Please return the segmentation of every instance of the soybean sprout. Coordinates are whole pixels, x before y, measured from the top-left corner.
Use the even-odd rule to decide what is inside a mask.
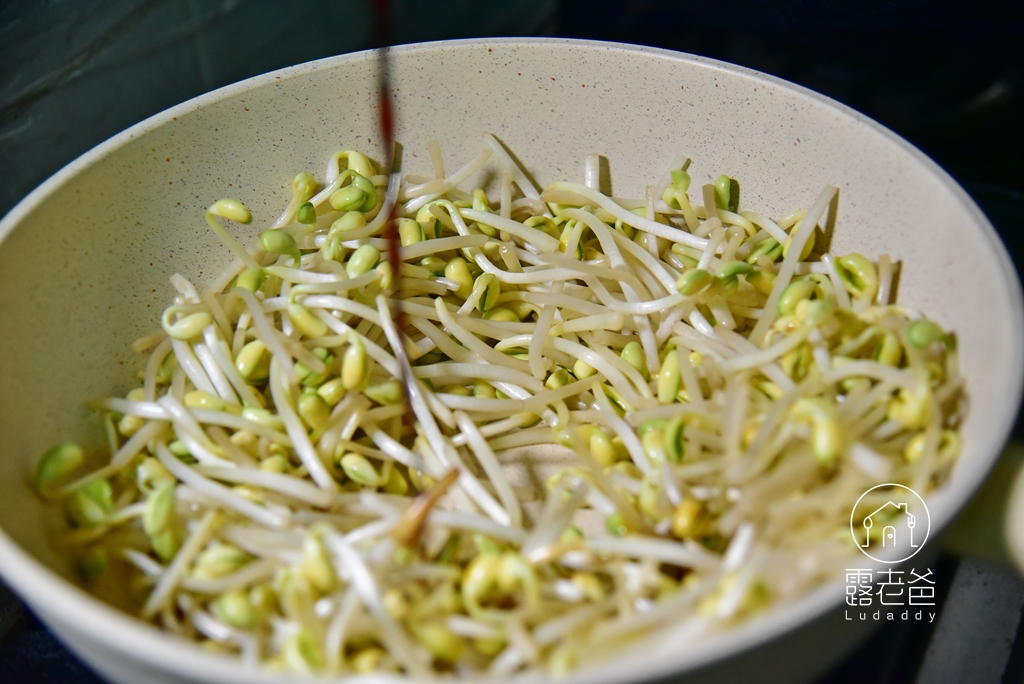
[[[271,669],[325,674],[450,672],[464,678],[542,672],[557,676],[641,638],[687,633],[691,645],[837,576],[856,552],[846,532],[850,502],[879,482],[904,483],[923,493],[940,486],[958,453],[961,383],[953,335],[920,314],[894,304],[892,258],[815,253],[828,212],[834,222],[838,190],[828,185],[802,209],[774,219],[742,205],[739,181],[726,174],[693,188],[685,158],[639,200],[602,194],[596,156],[587,157],[582,183],[558,182],[541,192],[495,138],[487,134],[481,154],[448,176],[438,143],[427,143],[431,167],[424,177],[381,172],[363,153],[346,149],[333,155],[322,183],[307,171],[295,176],[290,204],[247,252],[217,221],[251,222],[253,216],[240,200],[219,199],[205,217],[237,260],[219,290],[202,290],[178,274],[160,330],[135,344],[150,354],[136,390],[94,402],[108,424],[109,465],[85,475],[83,448],[64,442],[45,453],[36,470],[39,493],[62,503],[71,524],[54,542],[74,558],[85,584],[167,630]],[[399,273],[382,257],[384,220],[395,205],[403,260]],[[498,166],[496,190],[465,186],[490,161]],[[404,337],[390,318],[392,297],[403,299]],[[409,390],[401,383],[403,358],[412,362]],[[402,421],[406,399],[417,416],[414,425]]]

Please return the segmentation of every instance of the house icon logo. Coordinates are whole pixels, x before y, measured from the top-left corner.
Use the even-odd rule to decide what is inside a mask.
[[[900,563],[914,556],[924,545],[930,530],[930,515],[922,498],[913,490],[903,485],[888,483],[873,487],[862,494],[851,511],[850,527],[854,541],[861,552],[874,560],[885,563]]]

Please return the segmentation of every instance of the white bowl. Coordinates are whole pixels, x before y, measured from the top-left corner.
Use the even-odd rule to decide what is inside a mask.
[[[695,188],[724,172],[742,181],[744,203],[771,215],[810,204],[825,184],[840,187],[839,218],[831,246],[835,252],[889,253],[902,262],[899,301],[927,313],[956,333],[971,408],[962,430],[964,449],[948,483],[927,500],[936,529],[948,523],[981,482],[1000,451],[1017,411],[1023,370],[1021,292],[1011,264],[991,225],[962,189],[923,154],[884,128],[825,97],[759,73],[697,57],[654,49],[584,41],[501,39],[410,45],[393,50],[393,77],[405,169],[416,173],[430,169],[423,143],[436,138],[452,164],[468,159],[480,148],[482,131],[491,131],[507,144],[540,183],[581,177],[584,156],[595,151],[609,158],[613,188],[618,195],[639,196],[680,152],[692,158]],[[320,170],[334,149],[354,146],[382,158],[376,134],[374,59],[366,52],[293,67],[215,91],[140,123],[77,159],[22,201],[0,224],[0,308],[5,326],[0,351],[0,576],[85,660],[113,681],[244,683],[295,681],[267,673],[245,672],[234,662],[173,638],[94,599],[70,582],[69,567],[47,544],[52,515],[30,489],[29,477],[39,455],[58,439],[100,444],[101,426],[85,407],[89,399],[126,392],[139,363],[128,343],[154,328],[171,292],[166,279],[176,271],[201,284],[227,263],[227,254],[204,225],[202,211],[217,197],[233,195],[250,205],[257,225],[268,224],[287,201],[286,186],[298,170]],[[589,682],[633,681],[686,672],[696,679],[754,675],[792,681],[814,675],[851,646],[866,627],[846,625],[834,610],[843,600],[843,586],[833,584],[694,649],[683,644],[670,658],[621,660],[579,676]]]

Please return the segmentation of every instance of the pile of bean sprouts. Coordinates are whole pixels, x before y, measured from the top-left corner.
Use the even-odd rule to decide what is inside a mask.
[[[427,177],[380,173],[365,155],[348,149],[332,156],[322,181],[303,171],[292,182],[292,201],[250,252],[222,228],[220,218],[249,224],[251,213],[239,200],[220,199],[205,214],[210,226],[237,258],[220,280],[202,291],[179,274],[170,278],[177,293],[157,332],[134,343],[148,358],[137,390],[94,402],[107,422],[110,463],[85,475],[86,454],[74,443],[60,443],[42,457],[36,474],[40,493],[64,504],[70,526],[56,540],[93,590],[118,586],[144,619],[257,667],[332,675],[378,673],[472,677],[544,672],[557,676],[643,639],[651,655],[688,646],[836,577],[857,553],[847,530],[851,505],[867,488],[883,482],[904,483],[923,493],[938,487],[958,453],[961,385],[953,336],[919,313],[892,304],[895,265],[889,256],[828,255],[819,248],[836,216],[837,188],[828,186],[804,208],[774,219],[740,206],[740,185],[727,175],[699,189],[690,188],[689,160],[680,160],[639,200],[601,193],[596,155],[585,160],[584,183],[556,182],[541,193],[496,139],[488,134],[480,155],[448,174],[437,142],[427,143],[434,172]],[[387,263],[383,233],[392,214],[402,242],[399,274]],[[497,192],[460,187],[489,164],[497,167]],[[515,471],[530,457],[552,466],[534,486]],[[393,322],[400,299],[404,336]],[[407,401],[416,421],[402,420]]]

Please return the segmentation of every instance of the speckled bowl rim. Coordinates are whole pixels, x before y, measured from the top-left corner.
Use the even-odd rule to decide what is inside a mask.
[[[978,452],[992,454],[989,461],[961,474],[956,482],[934,496],[937,530],[947,524],[975,492],[991,469],[1014,424],[1024,382],[1024,301],[1014,266],[994,228],[967,193],[942,168],[914,146],[868,117],[819,93],[754,70],[698,56],[649,47],[598,41],[534,38],[496,38],[415,43],[391,48],[396,55],[480,45],[514,47],[533,45],[568,45],[652,56],[762,82],[852,118],[897,147],[934,176],[969,214],[987,247],[995,254],[1003,289],[998,294],[1012,303],[1012,320],[1007,322],[1023,343],[1012,348],[1006,374],[1015,379],[1015,392],[998,415],[987,416],[992,426]],[[100,601],[65,580],[26,552],[0,529],[0,574],[11,588],[42,614],[58,618],[62,625],[134,660],[197,680],[252,684],[295,682],[297,677],[241,668],[234,659],[210,653],[192,643],[169,635]],[[639,662],[617,660],[568,678],[600,684],[625,681],[640,681],[692,670],[768,642],[841,605],[844,592],[839,581],[821,586],[800,599],[671,658]],[[180,116],[219,101],[274,82],[367,59],[371,52],[358,52],[318,60],[257,76],[201,95],[140,122],[76,158],[19,202],[0,222],[0,243],[27,215],[73,177],[113,151]]]

